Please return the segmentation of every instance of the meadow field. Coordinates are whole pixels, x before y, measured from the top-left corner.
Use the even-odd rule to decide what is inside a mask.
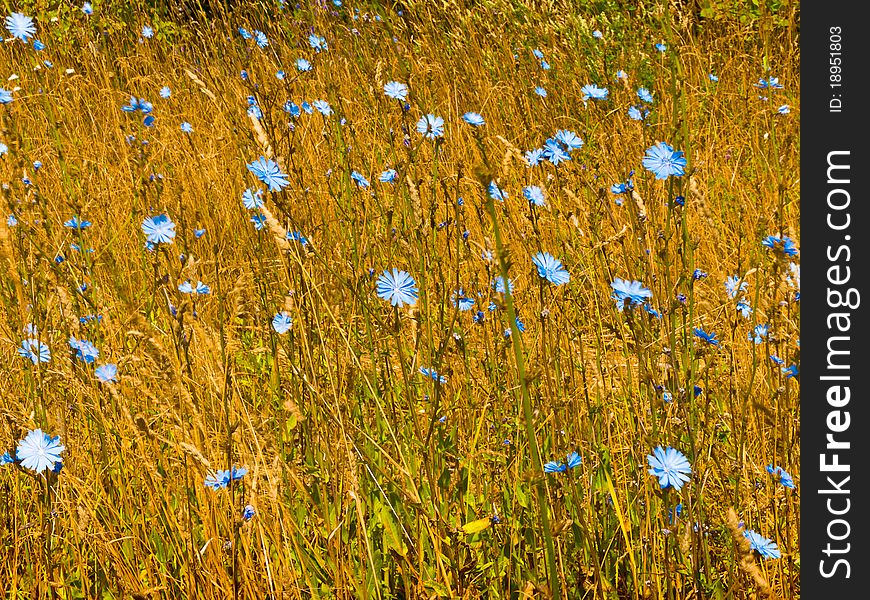
[[[0,72],[0,586],[5,598],[268,599],[556,598],[741,600],[800,597],[800,409],[799,11],[797,1],[488,0],[156,2],[3,0]]]

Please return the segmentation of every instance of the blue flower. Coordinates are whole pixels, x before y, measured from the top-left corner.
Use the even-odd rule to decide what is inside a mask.
[[[546,206],[545,197],[543,191],[539,186],[530,186],[524,187],[522,191],[525,198],[532,204],[536,206]]]
[[[748,339],[753,340],[755,344],[759,344],[763,342],[763,339],[767,336],[768,332],[768,326],[765,324],[759,324],[754,327],[753,331],[748,333]]]
[[[297,231],[287,232],[286,239],[289,241],[293,241],[297,242],[301,245],[304,246],[308,244],[308,240],[301,232]]]
[[[12,92],[11,91],[0,88],[0,105],[4,105],[12,102],[13,100]]]
[[[447,378],[438,374],[434,369],[424,367],[420,367],[420,373],[427,377],[433,379],[436,383],[445,384],[447,383]]]
[[[443,127],[444,123],[443,119],[432,114],[427,114],[420,118],[416,125],[417,131],[425,137],[431,139],[443,136]]]
[[[215,490],[228,487],[232,482],[240,480],[248,471],[245,467],[237,468],[233,466],[230,470],[219,470],[216,474],[211,474],[205,478],[205,486]]]
[[[544,155],[555,167],[562,163],[571,160],[570,155],[561,147],[557,141],[553,140],[548,140],[544,146]]]
[[[547,97],[547,91],[542,87],[538,86],[534,90],[536,94],[543,98]]]
[[[170,97],[171,95],[171,90],[168,86],[164,86],[160,89],[159,93],[160,97],[165,99]]]
[[[717,333],[707,333],[702,329],[698,328],[694,328],[693,331],[695,336],[696,336],[715,346],[719,346],[720,341],[716,339]]]
[[[117,365],[113,364],[105,364],[95,368],[95,375],[100,382],[104,383],[117,382]]]
[[[687,458],[679,451],[671,447],[664,448],[659,446],[653,450],[653,454],[647,456],[647,460],[650,467],[648,473],[656,477],[662,489],[671,487],[679,491],[684,483],[688,481],[691,473],[691,467]]]
[[[298,58],[295,63],[298,71],[303,72],[307,72],[312,70],[312,66],[310,62],[306,59],[302,58]]]
[[[255,516],[256,512],[252,505],[249,504],[244,507],[243,511],[242,516],[245,521],[249,521]]]
[[[666,45],[662,43],[657,43],[656,45],[655,43],[655,48],[660,52],[665,52],[666,50]]]
[[[637,106],[631,106],[628,110],[628,115],[632,120],[643,121],[649,113],[649,111],[645,109],[642,112]]]
[[[197,239],[201,238],[206,233],[206,229],[194,229],[194,234]]]
[[[570,274],[565,269],[560,261],[548,253],[539,252],[532,259],[533,264],[537,267],[538,275],[543,279],[554,285],[562,285],[569,282],[570,278]]]
[[[141,34],[143,38],[149,39],[153,37],[154,33],[154,31],[152,27],[146,25],[142,27]]]
[[[637,90],[637,96],[644,102],[649,103],[653,103],[653,94],[647,89],[642,87]]]
[[[567,467],[572,469],[577,467],[582,464],[582,457],[575,451],[573,451],[567,455],[566,459],[566,463]]]
[[[485,121],[481,115],[477,113],[473,112],[466,112],[462,117],[463,120],[470,125],[479,127],[485,124]]]
[[[525,152],[524,156],[528,167],[534,167],[538,165],[542,160],[546,159],[545,150],[540,148]]]
[[[666,143],[659,141],[656,145],[648,149],[642,161],[642,165],[648,170],[654,173],[657,179],[666,179],[670,176],[682,176],[687,163],[682,151],[676,151]]]
[[[185,121],[181,123],[180,128],[182,132],[187,133],[192,133],[193,129],[191,124],[190,123]]]
[[[538,49],[533,49],[532,54],[539,60],[544,58],[544,56],[542,52]]]
[[[592,36],[597,39],[603,39],[603,35],[601,31],[597,30],[595,30],[592,32]]]
[[[382,172],[379,177],[379,181],[385,183],[393,183],[397,180],[398,175],[397,171],[393,169],[389,169]]]
[[[298,105],[293,102],[289,100],[283,105],[283,110],[291,115],[292,117],[297,118],[301,115],[301,111]]]
[[[34,50],[39,51],[43,50],[46,47],[44,43],[39,40],[34,40],[33,42],[33,46]],[[51,62],[49,61],[44,61],[44,63],[49,69],[53,66]]]
[[[175,229],[175,225],[166,214],[161,214],[155,216],[146,218],[142,223],[141,228],[146,237],[146,241],[153,244],[166,243],[171,243],[176,234]]]
[[[5,18],[5,24],[6,28],[14,38],[27,42],[35,33],[36,29],[32,18],[21,13],[15,12]]]
[[[0,457],[0,466],[4,466],[8,464],[15,464],[16,461],[8,451],[5,451]]]
[[[250,221],[255,224],[255,229],[258,231],[262,230],[266,224],[266,219],[265,215],[261,213],[257,213],[250,218]]]
[[[569,152],[583,147],[584,142],[575,132],[567,130],[558,130],[554,137],[556,141],[564,145]]]
[[[384,92],[389,98],[401,101],[405,101],[407,99],[408,89],[407,85],[395,81],[391,81],[384,85]]]
[[[790,112],[790,107],[787,105],[781,105],[777,110],[778,114],[783,115],[789,114]]]
[[[724,284],[729,297],[734,298],[748,287],[748,283],[745,281],[741,281],[739,277],[735,275],[727,277]]]
[[[308,36],[309,46],[317,52],[326,51],[328,50],[328,45],[325,38],[312,33]]]
[[[778,77],[770,77],[766,80],[762,77],[755,86],[761,89],[782,89],[783,87],[779,82]]]
[[[90,2],[84,2],[81,8],[81,9],[84,14],[89,16],[93,14],[93,11],[92,6]]]
[[[261,208],[264,204],[262,197],[263,192],[261,189],[253,190],[252,188],[248,188],[243,192],[242,197],[244,207],[249,210],[253,210]]]
[[[798,376],[799,372],[797,365],[793,364],[786,368],[782,368],[782,373],[785,374],[786,378],[792,378]]]
[[[795,484],[791,475],[779,466],[768,465],[766,468],[767,472],[772,475],[779,478],[779,483],[785,487],[795,489]]]
[[[491,198],[503,202],[508,198],[508,194],[499,188],[499,187],[494,180],[489,183],[488,189],[488,193]]]
[[[65,227],[77,230],[82,230],[86,229],[92,225],[91,221],[83,220],[79,220],[78,216],[74,216],[64,223]]]
[[[323,116],[327,116],[332,115],[333,111],[331,107],[327,101],[323,100],[316,100],[312,102],[314,108],[320,112]]]
[[[302,110],[307,114],[312,114],[314,109],[313,108],[307,101],[303,101],[301,105]]]
[[[361,174],[355,170],[351,172],[351,178],[356,182],[359,187],[364,188],[368,188],[370,185],[369,181]]]
[[[762,243],[763,246],[775,251],[780,250],[784,256],[794,256],[798,254],[798,250],[793,240],[786,236],[781,237],[777,236],[769,235],[767,237],[763,238]]]
[[[293,319],[285,310],[275,315],[272,320],[272,328],[279,334],[283,334],[289,331],[292,327]]]
[[[719,77],[712,73],[708,75],[709,80],[714,83],[719,81]]]
[[[567,471],[568,466],[562,462],[556,461],[551,461],[546,463],[543,467],[545,473],[558,473]]]
[[[60,436],[51,437],[39,428],[30,432],[18,445],[16,451],[16,459],[20,462],[21,466],[40,473],[47,469],[56,469],[58,464],[62,464],[62,454],[66,448],[60,442]]]
[[[406,305],[414,305],[418,297],[418,291],[416,283],[409,273],[393,268],[392,271],[386,270],[380,275],[376,283],[378,298],[389,301],[393,306],[400,307]]]
[[[257,30],[253,30],[253,36],[258,47],[264,48],[269,45],[269,40],[264,32]]]
[[[639,281],[627,281],[617,277],[611,284],[613,291],[611,297],[615,302],[618,310],[622,311],[627,300],[630,307],[631,306],[644,303],[645,300],[652,297],[652,292]]]
[[[289,185],[289,181],[287,175],[283,173],[276,162],[261,156],[258,160],[246,165],[248,170],[252,172],[258,179],[268,187],[269,191],[276,192]]]
[[[514,282],[510,279],[507,280],[507,288],[506,287],[504,278],[500,274],[492,281],[491,285],[494,290],[498,293],[505,294],[506,289],[513,293],[514,289]]]
[[[764,559],[777,559],[781,557],[781,554],[777,546],[772,540],[765,538],[756,532],[751,530],[747,530],[742,533],[749,540],[751,549],[757,551]]]
[[[594,84],[588,84],[581,87],[582,96],[582,100],[586,101],[590,99],[595,100],[607,100],[610,91],[606,88],[600,88]]]
[[[248,40],[252,38],[252,35],[244,28],[239,26],[238,31],[240,35],[244,40]]]
[[[70,348],[75,351],[75,356],[87,364],[93,364],[99,356],[99,351],[92,343],[84,339],[77,339],[71,336],[68,341]]]
[[[458,308],[461,311],[467,311],[472,309],[475,303],[474,299],[466,296],[463,289],[461,288],[458,290],[454,291],[451,299],[453,306]]]
[[[742,299],[736,303],[736,308],[742,317],[748,319],[753,312],[752,308],[746,299]]]

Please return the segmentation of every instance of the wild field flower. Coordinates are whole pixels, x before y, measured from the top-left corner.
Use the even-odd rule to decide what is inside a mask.
[[[472,309],[475,303],[474,299],[467,296],[462,288],[453,292],[451,299],[453,306],[457,308],[461,311],[467,311]]]
[[[64,226],[71,229],[78,230],[83,230],[88,228],[93,224],[89,221],[85,220],[80,220],[78,216],[73,216],[68,220],[64,222]]]
[[[748,333],[748,339],[752,341],[756,344],[761,344],[768,334],[768,325],[764,324],[756,325],[752,331]]]
[[[500,275],[494,278],[491,285],[494,290],[498,293],[504,294],[507,288],[512,294],[514,290],[514,285],[513,280],[509,279],[507,281],[507,286],[503,277]]]
[[[32,470],[39,474],[47,469],[58,470],[63,461],[61,454],[65,451],[65,447],[60,442],[60,436],[51,437],[40,429],[35,429],[19,442],[16,451],[16,458],[22,467]]]
[[[154,34],[154,29],[150,26],[146,25],[142,27],[141,31],[141,35],[143,38],[150,39],[152,38]]]
[[[385,183],[394,183],[398,176],[398,172],[393,169],[389,169],[382,172],[379,177],[379,181]]]
[[[113,364],[105,364],[97,367],[95,370],[95,376],[100,382],[105,383],[117,382],[117,365]]]
[[[445,384],[447,383],[447,377],[440,375],[433,369],[428,368],[424,367],[420,367],[419,372],[425,376],[430,378],[436,382],[436,383]]]
[[[539,252],[533,257],[532,261],[536,268],[539,276],[543,279],[556,286],[568,283],[570,279],[570,275],[561,262],[550,254],[543,252]]]
[[[273,318],[271,324],[274,331],[279,334],[287,333],[292,327],[293,319],[285,310],[276,314]]]
[[[384,92],[389,98],[401,101],[406,101],[408,92],[409,91],[407,85],[396,81],[391,81],[384,85]]]
[[[622,311],[627,302],[630,307],[643,303],[648,299],[652,297],[652,292],[639,281],[627,281],[617,277],[611,284],[612,292],[611,297],[615,302],[618,310]]]
[[[687,458],[679,451],[671,447],[664,448],[659,446],[653,450],[653,454],[647,456],[647,460],[650,467],[648,473],[654,476],[658,479],[660,487],[664,489],[671,487],[678,490],[689,480],[691,473],[691,467]]]
[[[714,346],[719,346],[719,340],[717,340],[717,333],[706,333],[703,329],[699,328],[694,328],[693,331],[694,335]]]
[[[264,206],[263,196],[263,190],[259,189],[247,188],[242,195],[242,201],[245,208],[249,210],[255,210]]]
[[[234,466],[229,470],[218,470],[216,473],[210,474],[205,478],[204,485],[215,490],[226,488],[234,482],[242,479],[244,475],[248,472],[247,468],[242,467],[238,468]]]
[[[546,202],[543,190],[539,186],[532,185],[523,188],[523,195],[530,203],[536,206],[545,206]]]
[[[68,341],[69,346],[74,352],[76,357],[87,364],[93,364],[99,356],[99,351],[90,341],[83,339],[77,339],[71,336]]]
[[[759,553],[764,559],[777,559],[781,557],[781,553],[777,546],[773,541],[762,536],[756,532],[751,530],[747,530],[742,533],[749,540],[751,549]]]
[[[584,102],[590,100],[607,100],[610,91],[606,88],[601,88],[594,84],[586,84],[581,89],[582,99]]]
[[[147,217],[143,222],[141,226],[143,232],[146,236],[146,241],[152,244],[167,244],[172,242],[176,235],[175,228],[175,224],[165,213],[151,217]]]
[[[781,467],[772,465],[767,465],[766,469],[769,474],[777,478],[779,483],[785,487],[792,489],[795,489],[795,484],[791,475]]]
[[[494,180],[489,183],[488,189],[488,193],[491,198],[499,201],[504,202],[508,198],[508,194],[502,190],[500,188]]]
[[[642,87],[637,90],[637,95],[639,99],[646,103],[653,103],[654,99],[652,93],[646,88]]]
[[[426,114],[420,118],[416,125],[417,131],[426,138],[433,139],[444,136],[444,123],[443,118],[436,116],[433,114]]]
[[[21,346],[17,351],[19,355],[30,360],[33,364],[46,363],[51,360],[51,355],[49,347],[45,344],[36,339],[30,338],[22,341]]]
[[[742,279],[736,275],[732,275],[727,277],[724,284],[726,289],[726,292],[730,298],[735,298],[740,293],[746,290],[748,286],[748,282],[740,280]]]
[[[268,187],[269,191],[275,192],[280,191],[285,187],[289,186],[288,176],[282,172],[280,168],[276,162],[261,156],[259,159],[251,163],[247,164],[247,168],[264,184]]]
[[[679,177],[683,175],[687,162],[683,155],[683,151],[676,151],[665,142],[659,142],[647,150],[641,164],[648,170],[654,173],[657,179],[666,179],[671,176]]]
[[[470,125],[478,127],[484,125],[485,121],[483,117],[479,114],[474,112],[466,112],[462,117],[463,120]]]
[[[14,12],[5,18],[5,26],[13,38],[26,42],[35,35],[36,29],[32,18],[21,13]]]
[[[405,305],[414,305],[418,297],[418,289],[414,280],[409,273],[393,268],[392,271],[386,270],[381,274],[377,281],[377,295],[382,299],[390,302],[392,306],[401,307]]]

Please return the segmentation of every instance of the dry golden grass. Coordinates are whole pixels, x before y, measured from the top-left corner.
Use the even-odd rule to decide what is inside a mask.
[[[799,387],[768,355],[799,365],[799,308],[787,258],[760,245],[767,234],[800,239],[798,194],[799,108],[796,2],[752,19],[699,19],[673,6],[492,0],[467,8],[461,3],[406,2],[403,18],[386,8],[344,6],[337,17],[313,4],[282,12],[251,7],[179,27],[141,12],[100,19],[66,11],[57,25],[39,17],[42,54],[17,41],[0,45],[0,74],[15,100],[0,106],[0,178],[5,216],[0,222],[0,450],[10,450],[33,428],[60,436],[65,448],[61,474],[37,475],[17,465],[0,466],[0,581],[10,598],[545,598],[555,590],[566,598],[799,598]],[[289,187],[264,196],[265,227],[258,232],[240,198],[245,189],[260,185],[244,165],[272,155],[288,175]],[[691,461],[692,479],[680,490],[661,490],[645,458],[657,445],[679,448]],[[564,128],[586,142],[565,165],[527,168],[523,154]],[[420,289],[416,305],[395,310],[374,294],[377,275],[392,267],[409,271]],[[640,165],[644,152],[658,140],[687,153],[687,174],[659,182]],[[616,277],[644,282],[660,320],[639,308],[616,311],[609,286]],[[541,250],[562,260],[572,279],[562,287],[544,285],[530,261]],[[175,241],[147,250],[142,220],[163,212],[177,224]],[[741,542],[736,519],[778,544],[782,558],[762,561]],[[204,487],[206,475],[233,465],[249,469],[240,481],[222,490]],[[445,118],[445,136],[438,143],[421,138],[414,125],[427,112]],[[49,345],[52,361],[34,365],[16,351],[29,336]],[[641,85],[655,92],[646,123],[627,118]],[[576,450],[583,464],[564,473],[544,474],[539,465]],[[153,102],[154,127],[120,108],[133,95]],[[327,100],[335,113],[288,116],[282,105]],[[87,365],[69,349],[69,337],[91,341],[101,354]],[[393,79],[410,86],[408,111],[381,91]],[[516,286],[510,302],[490,286],[503,264]],[[583,103],[580,88],[589,82],[610,88],[608,101]],[[798,490],[786,489],[764,469],[772,463],[795,475]],[[635,189],[619,206],[609,188],[632,172]],[[521,190],[532,184],[546,189],[547,206],[530,207]],[[460,287],[477,300],[472,312],[457,311],[450,297]],[[748,283],[743,295],[730,299],[722,282],[733,274]],[[116,363],[118,382],[98,383],[93,367]],[[269,35],[264,50],[237,35],[239,26]],[[209,284],[209,295],[184,295],[176,287],[185,280]],[[290,333],[278,335],[270,322],[282,310],[294,318]],[[329,50],[315,54],[306,41],[311,29],[328,40]],[[483,114],[487,125],[475,130],[460,119],[466,110]],[[759,345],[746,337],[755,325],[767,323],[771,332]],[[510,197],[493,203],[484,188],[493,179]],[[692,335],[695,326],[719,335],[718,348]],[[62,226],[73,214],[94,223],[82,231]],[[783,90],[758,90],[761,77],[779,77]],[[418,371],[432,367],[449,379],[439,386]],[[247,116],[248,95],[256,95],[263,119]],[[755,310],[747,320],[735,308],[744,296]],[[136,33],[149,22],[158,35],[139,42]],[[400,174],[393,184],[377,181],[387,167]],[[515,309],[526,328],[521,335],[507,315]],[[368,189],[354,184],[352,170],[372,181]],[[299,57],[312,61],[313,71],[297,73]],[[286,232],[302,232],[308,244],[287,240]],[[531,55],[534,47],[544,52],[548,71]],[[710,276],[693,282],[695,268]]]

